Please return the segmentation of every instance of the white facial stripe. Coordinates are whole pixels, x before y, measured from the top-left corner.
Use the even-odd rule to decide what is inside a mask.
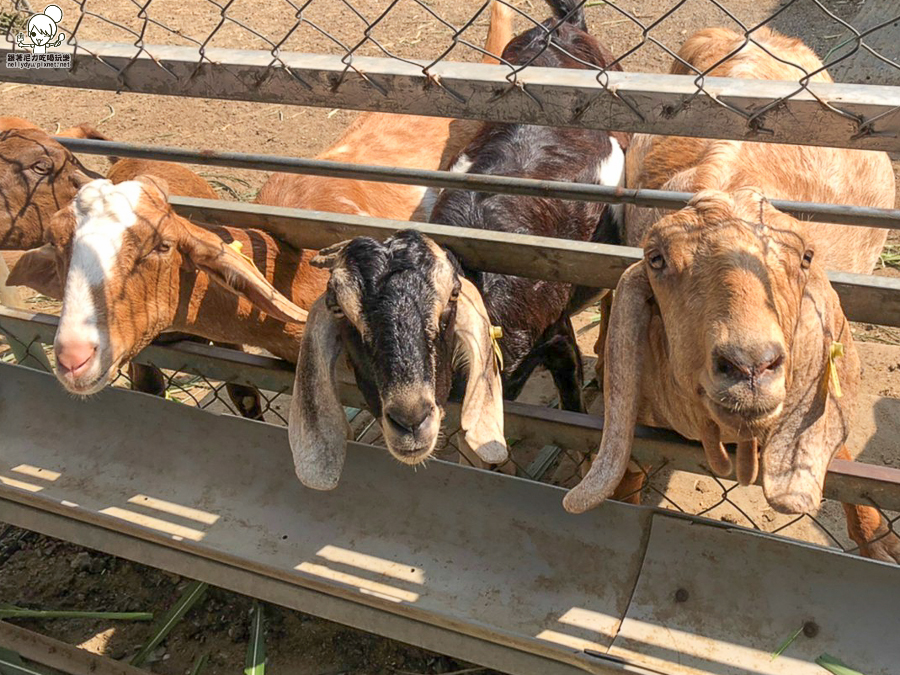
[[[439,188],[419,186],[421,193],[421,200],[414,214],[415,219],[426,221],[430,221],[433,210],[441,190]]]
[[[610,154],[598,165],[596,175],[596,183],[607,186],[622,186],[624,179],[625,156],[622,149],[616,139],[610,136],[611,150]]]
[[[94,302],[95,295],[103,295],[103,287],[114,272],[117,257],[122,247],[125,232],[137,222],[135,210],[142,193],[142,184],[133,181],[115,185],[107,180],[95,180],[82,187],[72,206],[76,223],[72,247],[72,256],[67,277],[63,305],[57,337],[57,342],[71,339],[86,340],[98,345],[98,351],[108,346],[109,335],[100,335],[97,309]]]
[[[462,173],[467,173],[474,163],[466,154],[461,154],[450,169],[451,172]]]

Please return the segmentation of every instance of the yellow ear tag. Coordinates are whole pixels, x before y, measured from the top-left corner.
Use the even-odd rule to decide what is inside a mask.
[[[838,342],[833,342],[829,350],[828,365],[829,377],[833,386],[835,397],[839,398],[842,397],[842,391],[835,361],[835,359],[844,356],[844,348],[842,343]]]
[[[226,245],[233,250],[255,267],[253,259],[243,253],[243,246],[241,242],[237,240],[234,240],[230,243]]]
[[[498,340],[503,337],[502,327],[498,326],[490,326],[490,335],[496,364],[500,372],[503,373],[503,358],[501,349]]]

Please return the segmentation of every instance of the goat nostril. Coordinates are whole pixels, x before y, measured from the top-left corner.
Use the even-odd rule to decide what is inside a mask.
[[[745,369],[742,368],[723,356],[716,357],[716,367],[717,373],[723,376],[734,378],[744,377],[746,373]]]
[[[767,363],[760,367],[759,373],[762,374],[772,371],[776,371],[783,365],[784,361],[784,355],[778,355]]]
[[[64,371],[68,372],[75,375],[84,370],[93,358],[96,352],[96,346],[87,342],[76,342],[69,344],[65,344],[57,350],[56,357],[58,363]]]
[[[394,408],[385,410],[385,416],[391,424],[404,433],[414,434],[431,418],[433,411],[433,406],[428,406],[417,410],[406,410]]]
[[[785,360],[785,352],[778,344],[772,344],[764,347],[758,346],[752,346],[748,348],[737,348],[733,346],[725,346],[717,349],[714,355],[714,367],[717,375],[734,380],[748,380],[754,382],[760,377],[779,371]]]

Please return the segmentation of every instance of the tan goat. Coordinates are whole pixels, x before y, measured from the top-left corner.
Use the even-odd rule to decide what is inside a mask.
[[[448,168],[451,161],[472,139],[481,127],[481,123],[473,120],[455,120],[448,118],[370,112],[361,114],[332,148],[318,155],[317,159],[353,163],[436,170]],[[304,175],[275,173],[263,187],[255,201],[265,204],[403,220],[427,220],[437,195],[436,189],[415,186]],[[484,49],[488,54],[500,55],[512,37],[512,10],[501,2],[492,2],[490,25]],[[486,54],[482,63],[497,64],[500,60]],[[323,290],[328,276],[325,272],[321,278]]]
[[[652,210],[626,208],[625,243],[644,247],[644,260],[627,269],[617,287],[605,350],[605,428],[598,456],[586,477],[563,500],[568,511],[583,512],[609,497],[627,469],[635,423],[671,428],[703,443],[710,469],[729,476],[733,465],[722,444],[737,443],[737,479],[745,485],[756,481],[760,458],[762,482],[767,500],[778,512],[807,513],[819,508],[827,467],[834,456],[848,457],[844,444],[849,434],[859,381],[859,359],[838,298],[825,275],[828,268],[869,274],[885,240],[885,230],[801,222],[771,207],[768,198],[892,208],[894,203],[894,178],[885,153],[712,140],[636,136],[626,167],[628,187],[698,192],[686,209],[665,215]],[[803,43],[764,29],[753,34],[779,61],[752,43],[714,70],[712,75],[793,80],[803,74],[792,62],[811,72],[822,64]],[[873,508],[846,505],[849,532],[865,555],[900,563],[900,542]],[[702,69],[742,46],[744,37],[725,29],[709,29],[687,40],[680,57]],[[827,81],[824,71],[815,79]]]

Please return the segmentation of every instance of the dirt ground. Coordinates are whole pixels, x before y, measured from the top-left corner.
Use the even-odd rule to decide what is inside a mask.
[[[330,146],[358,113],[350,111],[51,88],[0,83],[0,114],[27,117],[51,131],[87,121],[112,139],[140,143],[311,157]],[[38,608],[166,612],[188,582],[176,576],[0,524],[0,602]],[[865,28],[891,7],[891,0],[829,0],[824,3],[836,18],[831,18],[810,0],[724,0],[733,18],[707,0],[622,0],[616,4],[649,26],[672,6],[678,9],[651,31],[653,39],[622,61],[625,70],[659,72],[668,69],[669,55],[694,31],[710,25],[737,26],[735,18],[750,27],[788,5],[772,24],[781,31],[804,38],[821,56],[841,54],[839,46],[847,34],[839,19]],[[272,671],[302,675],[450,673],[467,668],[465,663],[267,604],[269,664]],[[362,40],[363,23],[344,1],[315,0],[303,17],[309,22],[294,31],[295,9],[287,2],[234,1],[208,46],[266,50],[290,33],[281,50],[342,54]],[[251,600],[219,589],[212,589],[155,652],[147,668],[166,675],[188,674],[199,655],[210,655],[205,674],[236,672],[242,667],[249,632]],[[417,2],[403,0],[371,33],[384,49],[403,57],[436,58],[449,44],[450,33]],[[24,626],[116,659],[129,658],[150,635],[150,624],[83,620],[19,621]],[[193,1],[188,12],[180,0],[154,0],[147,11],[151,19],[165,25],[150,24],[143,40],[148,44],[191,44],[191,39],[201,42],[219,25],[221,14],[216,3]],[[858,324],[853,331],[861,344],[866,394],[900,399],[900,331]],[[141,26],[136,3],[128,0],[93,0],[78,29],[78,39],[133,42]],[[897,437],[900,401],[886,400],[866,408],[852,442],[854,451],[872,463],[900,466],[899,449],[869,439],[876,428],[880,439]],[[710,477],[663,471],[652,482],[667,498],[650,491],[644,503],[682,506],[696,513],[717,503],[721,490]],[[590,29],[616,54],[624,54],[642,42],[641,29],[607,3],[588,9]],[[732,493],[738,508],[725,503],[707,515],[746,525],[742,511],[751,514],[760,527],[771,531],[785,522],[767,507],[758,488]],[[251,200],[266,177],[262,172],[195,167],[227,199]],[[834,79],[900,85],[900,70],[879,66],[863,55],[832,67]],[[457,26],[483,4],[474,0],[432,0],[427,7]],[[547,375],[536,376],[521,400],[549,405],[554,397]],[[583,351],[590,355],[594,340],[592,309],[575,318]],[[828,503],[818,518],[846,544],[839,505]],[[798,523],[784,534],[827,544],[829,539],[808,523]],[[352,5],[369,20],[379,16],[389,0],[353,0]],[[68,34],[79,17],[78,3],[59,0]],[[463,36],[478,45],[483,41],[487,21],[484,13]],[[540,0],[518,0],[515,6],[540,19],[548,14]],[[480,55],[461,45],[448,58],[475,61]],[[879,50],[896,59],[898,45],[879,37]],[[87,166],[103,172],[107,165],[103,158],[85,157]],[[381,55],[372,42],[361,45],[358,54]],[[53,310],[53,305],[38,298],[30,301],[35,310]],[[0,18],[13,7],[15,0],[0,0]],[[900,276],[899,270],[887,266],[875,273]],[[572,469],[561,462],[553,469],[558,476]],[[892,246],[900,246],[900,238],[891,237]],[[517,29],[528,27],[520,17]]]

